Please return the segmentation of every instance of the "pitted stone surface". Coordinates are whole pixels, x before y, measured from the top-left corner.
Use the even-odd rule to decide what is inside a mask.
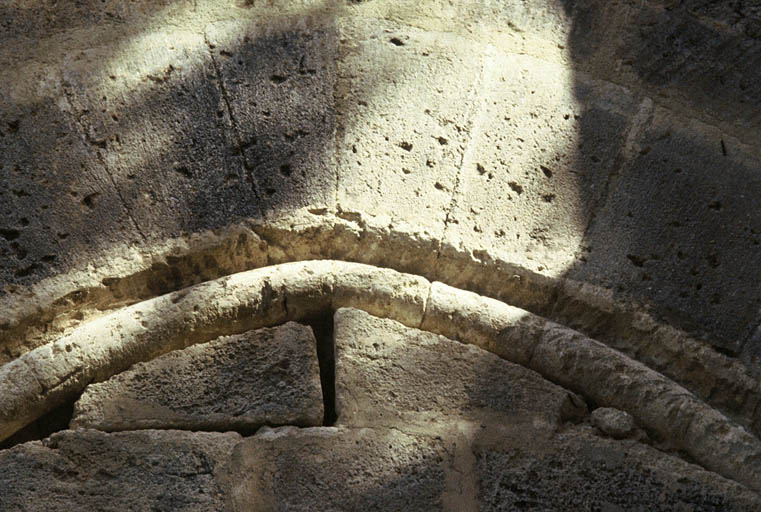
[[[535,372],[501,359],[477,347],[460,343],[438,335],[406,327],[396,321],[377,318],[359,310],[341,309],[335,313],[334,333],[336,348],[336,405],[339,424],[353,426],[388,425],[433,421],[441,423],[458,419],[476,422],[499,422],[526,423],[538,429],[553,429],[567,418],[582,416],[585,412],[583,401],[569,392],[545,380]]]
[[[298,429],[286,427],[274,430],[265,429],[236,446],[226,473],[230,487],[231,509],[235,511],[249,511],[254,503],[257,510],[267,511],[284,510],[300,511],[323,510],[381,511],[392,510],[443,511],[442,496],[445,490],[445,470],[451,462],[450,448],[439,438],[413,435],[394,430],[327,428]]]
[[[164,29],[147,33],[133,42],[132,51],[124,53],[119,42],[90,48],[65,59],[61,65],[62,87],[69,115],[77,119],[79,135],[88,143],[94,160],[102,166],[101,175],[117,192],[133,224],[147,240],[154,243],[169,236],[224,226],[231,217],[256,217],[260,215],[260,205],[231,139],[230,119],[224,109],[224,95],[216,81],[214,64],[209,54],[203,35],[194,31]],[[92,195],[90,202],[96,205],[107,199]],[[75,180],[71,186],[83,186]]]
[[[75,406],[72,428],[93,428],[112,431],[152,428],[199,430],[235,430],[249,433],[264,425],[287,425],[314,426],[323,424],[323,405],[315,339],[310,328],[291,322],[279,327],[248,332],[240,335],[224,336],[211,342],[168,353],[147,363],[140,363],[104,382],[88,386]]]
[[[761,497],[737,484],[645,445],[632,441],[616,441],[602,439],[582,430],[564,433],[543,444],[502,441],[501,446],[475,443],[475,470],[477,475],[479,510],[489,511],[536,510],[595,510],[616,511],[641,510],[669,512],[679,510],[704,511],[755,511],[761,504]]]
[[[282,20],[223,22],[210,24],[205,31],[225,102],[218,106],[223,118],[230,119],[233,148],[241,157],[247,178],[255,183],[259,202],[265,213],[287,211],[306,206],[316,209],[331,207],[335,204],[334,137],[335,112],[333,99],[337,39],[335,27],[318,19],[302,16]]]
[[[350,306],[469,342],[524,365],[602,405],[629,411],[640,427],[673,443],[699,464],[760,492],[761,309],[757,247],[761,242],[758,208],[761,9],[752,2],[547,0],[517,2],[252,0],[30,2],[7,0],[0,8],[0,303],[0,418],[2,438],[60,404],[66,409],[89,382],[105,379],[137,361],[225,334],[320,314],[331,306]],[[225,478],[231,503],[224,503],[208,469],[186,461],[183,432],[168,450],[164,439],[123,441],[137,448],[109,448],[119,437],[85,431],[55,435],[44,452],[65,452],[66,464],[48,461],[38,441],[0,453],[0,507],[43,509],[213,509],[287,504],[310,510],[332,498],[338,508],[477,509],[475,488],[483,509],[760,510],[759,501],[734,484],[637,443],[606,438],[593,429],[574,438],[554,402],[534,404],[555,412],[535,423],[496,422],[517,402],[501,371],[471,349],[420,334],[398,351],[356,353],[356,386],[339,390],[359,409],[357,424],[373,424],[372,436],[342,430],[329,440],[300,444],[308,454],[289,452],[287,441],[319,433],[283,430]],[[267,265],[324,257],[388,267],[333,276],[322,267],[282,268],[254,279],[223,276]],[[487,301],[394,273],[389,268],[422,276],[505,302]],[[429,463],[442,446],[453,472]],[[68,443],[96,451],[91,460],[61,447]],[[537,397],[533,379],[517,379],[527,397]],[[599,419],[598,408],[591,422],[612,435],[620,430]],[[303,223],[289,216],[298,207],[311,218]],[[306,485],[292,468],[305,460]],[[111,475],[123,471],[122,487]]]
[[[429,32],[394,23],[359,19],[345,22],[341,32],[348,42],[338,58],[337,107],[340,113],[338,137],[339,187],[338,204],[341,209],[386,218],[392,223],[407,223],[417,229],[440,237],[456,183],[458,170],[467,142],[473,101],[481,74],[482,48],[452,34]],[[391,193],[395,200],[387,201]]]
[[[636,109],[632,97],[623,89],[594,81],[585,76],[573,76],[566,66],[535,58],[494,52],[486,57],[483,88],[485,100],[478,105],[473,131],[462,167],[459,187],[454,197],[454,206],[447,226],[446,243],[469,250],[487,249],[492,257],[499,257],[533,271],[560,274],[581,255],[585,229],[605,190],[605,184],[628,128],[629,121]]]
[[[759,254],[761,250],[761,212],[757,207],[761,189],[761,175],[758,170],[758,158],[737,148],[727,155],[721,154],[722,133],[699,125],[685,126],[681,120],[664,109],[656,109],[653,118],[645,127],[634,157],[620,172],[606,204],[598,214],[587,235],[592,251],[569,272],[574,278],[622,290],[638,299],[658,306],[661,313],[672,324],[693,332],[710,333],[715,344],[737,354],[758,323],[761,303]],[[748,346],[749,356],[760,349]]]
[[[242,438],[236,433],[207,433],[176,431],[152,431],[105,433],[93,430],[61,431],[43,441],[35,441],[0,452],[0,508],[4,511],[34,512],[38,511],[67,512],[74,510],[125,511],[181,511],[188,512],[220,510],[224,505],[222,489],[216,475],[222,464],[227,463],[234,446]]]

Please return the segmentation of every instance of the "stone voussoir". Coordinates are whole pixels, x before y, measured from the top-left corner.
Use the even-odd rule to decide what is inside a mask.
[[[761,386],[758,380],[750,376],[741,362],[713,350],[706,344],[673,327],[658,321],[634,304],[617,299],[612,292],[588,283],[580,284],[566,278],[554,278],[522,268],[476,248],[456,247],[436,241],[432,235],[384,218],[306,208],[264,221],[247,222],[222,231],[169,240],[157,250],[140,258],[105,260],[94,271],[61,275],[41,283],[33,289],[34,302],[22,303],[12,296],[1,304],[9,313],[4,324],[0,325],[0,342],[6,349],[0,360],[6,362],[45,342],[72,331],[73,327],[109,309],[217,277],[268,265],[317,259],[334,259],[382,266],[440,281],[503,301],[571,326],[641,361],[666,375],[761,435]],[[691,353],[689,362],[674,356],[681,353]]]
[[[300,313],[286,306],[285,290],[305,275],[329,272],[336,275],[360,272],[364,277],[348,295],[351,299],[339,305],[363,309],[363,303],[376,314],[378,301],[374,289],[386,292],[392,303],[383,313],[395,314],[401,304],[416,305],[423,320],[427,302],[420,302],[421,293],[404,294],[390,288],[367,286],[376,279],[388,280],[388,271],[354,263],[321,261],[292,263],[240,273],[137,304],[87,324],[54,343],[36,349],[0,369],[0,384],[21,388],[18,395],[3,397],[0,434],[5,438],[29,422],[80,392],[88,382],[103,380],[132,364],[193,343],[208,341],[218,336],[284,322]],[[493,325],[506,325],[496,333],[505,345],[520,339],[531,352],[527,366],[548,379],[594,400],[600,405],[616,407],[631,413],[645,429],[652,430],[682,449],[706,467],[757,490],[761,489],[761,442],[756,438],[674,382],[620,353],[575,331],[543,319],[507,309],[508,318],[493,320]],[[315,296],[331,307],[333,286],[315,291]],[[460,327],[458,340],[477,344],[479,339],[468,340],[470,329]],[[428,300],[434,315],[439,302],[452,302],[452,297],[438,300],[434,297]],[[426,283],[398,273],[399,282]],[[448,289],[450,295],[469,294],[463,290]],[[447,288],[430,286],[432,296]],[[436,325],[430,319],[424,321],[436,333]],[[493,300],[471,296],[470,300]],[[483,331],[483,326],[476,326],[473,332]],[[409,319],[405,312],[399,320]],[[705,420],[692,421],[703,415]],[[516,322],[523,317],[531,320]]]
[[[221,337],[213,341],[170,352],[148,362],[140,363],[106,381],[88,386],[75,405],[70,428],[92,428],[108,431],[134,430],[147,428],[252,432],[264,425],[320,426],[324,415],[315,337],[309,327],[290,322],[281,326]]]
[[[480,424],[506,424],[531,425],[534,430],[555,431],[565,420],[582,418],[587,412],[584,401],[564,389],[547,381],[534,371],[508,361],[473,345],[460,343],[440,335],[406,326],[394,320],[373,316],[364,311],[342,307],[334,314],[334,334],[336,357],[336,409],[339,424],[352,427],[393,426],[409,429],[415,426],[424,430],[432,425],[442,428],[456,420]]]

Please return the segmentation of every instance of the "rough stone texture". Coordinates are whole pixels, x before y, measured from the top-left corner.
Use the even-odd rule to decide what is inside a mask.
[[[401,273],[387,269],[355,264],[347,266],[336,272],[332,301],[333,310],[343,307],[358,307],[376,316],[391,317],[406,325],[419,326],[422,321],[431,284],[424,278]]]
[[[0,8],[0,189],[0,343],[0,433],[3,437],[59,404],[67,405],[86,384],[172,349],[302,315],[315,315],[330,304],[355,305],[435,329],[533,367],[554,381],[635,415],[638,425],[675,443],[701,464],[759,490],[761,304],[758,291],[759,193],[761,10],[755,3],[693,0],[467,1],[228,0],[35,2],[7,0]],[[489,450],[506,454],[511,439],[537,445],[532,453],[505,461],[502,494],[486,492],[483,507],[636,509],[759,510],[715,475],[697,478],[694,469],[631,443],[595,438],[584,443],[519,435],[505,426]],[[314,258],[354,260],[415,273],[490,296],[583,331],[584,336],[511,307],[432,287],[398,288],[415,280],[384,271],[353,270],[337,278],[306,266],[228,279],[154,300],[159,295],[262,265]],[[481,427],[454,415],[443,432],[456,469],[444,476],[445,498],[407,504],[398,492],[383,499],[411,508],[475,509],[473,458],[463,452]],[[250,218],[287,216],[298,206],[319,220],[309,225],[286,219],[276,227],[246,224]],[[589,451],[624,446],[625,456],[589,457]],[[392,367],[388,372],[407,385],[417,373]],[[390,284],[361,285],[374,276],[392,279]],[[138,303],[102,320],[103,310]],[[244,237],[225,231],[239,221]],[[499,138],[523,139],[524,145],[507,145]],[[467,298],[459,310],[445,300]],[[485,488],[497,489],[496,471]],[[572,491],[587,484],[585,497]]]
[[[224,504],[221,486],[217,476],[222,464],[227,463],[234,446],[242,438],[236,433],[196,433],[180,431],[148,431],[107,434],[93,430],[61,431],[43,441],[35,441],[0,452],[0,509],[10,511],[55,511],[88,510],[111,511],[207,511],[220,510]]]
[[[78,121],[81,137],[89,143],[128,211],[129,216],[143,238],[151,241],[207,228],[219,227],[235,216],[254,217],[259,216],[259,205],[238,156],[234,154],[224,110],[224,98],[215,78],[215,70],[203,38],[199,33],[174,30],[149,33],[135,41],[131,52],[125,52],[118,44],[94,48],[79,52],[62,63],[62,78],[67,107]],[[89,200],[95,204],[99,199],[96,195]]]
[[[761,10],[756,2],[714,2],[703,0],[661,0],[644,3],[626,0],[611,3],[604,0],[584,0],[574,3],[572,31],[567,43],[577,68],[589,71],[603,78],[632,86],[676,110],[683,111],[689,117],[699,117],[757,144],[761,104],[761,69],[758,64],[761,57],[761,47],[758,43]]]
[[[548,323],[531,360],[531,367],[564,387],[577,391],[583,388],[585,395],[598,404],[618,408],[631,413],[639,423],[687,453],[705,467],[744,484],[757,492],[761,492],[761,440],[672,381],[662,375],[614,350],[569,329]]]
[[[598,438],[582,431],[568,433],[558,436],[550,443],[539,445],[504,443],[502,447],[476,446],[479,511],[541,510],[601,510],[613,512],[629,510],[667,511],[754,511],[761,505],[761,497],[734,483],[702,470],[675,457],[664,454],[642,444],[631,441],[620,442]]]
[[[314,510],[316,506],[324,510],[363,510],[374,511],[397,510],[443,510],[442,498],[445,488],[445,467],[451,463],[448,447],[441,439],[407,434],[397,430],[317,428],[303,429],[284,428],[263,431],[239,444],[234,451],[226,475],[230,488],[230,510],[241,511],[251,510],[252,503],[261,511],[287,510],[302,511]]]
[[[605,407],[601,407],[594,410],[591,415],[592,424],[605,434],[617,439],[621,439],[630,436],[633,432],[635,428],[635,422],[631,415],[623,411],[612,408]]]
[[[587,410],[582,400],[565,390],[546,381],[535,372],[501,359],[476,347],[462,344],[438,335],[406,327],[393,320],[379,319],[359,310],[339,309],[334,316],[334,333],[336,356],[336,408],[339,424],[352,426],[401,425],[413,423],[453,421],[457,418],[475,422],[486,421],[524,423],[536,429],[552,429],[567,419],[584,415]]]
[[[579,263],[571,274],[575,278],[609,287],[654,304],[660,314],[689,331],[711,334],[714,343],[734,353],[739,352],[755,325],[761,305],[759,254],[761,247],[761,214],[757,208],[761,185],[757,159],[738,150],[724,156],[721,149],[721,134],[714,130],[698,131],[699,126],[684,126],[683,121],[658,108],[637,144],[637,153],[613,183],[609,199],[590,230],[587,240],[591,247],[586,263]]]
[[[265,211],[286,211],[305,206],[316,208],[334,207],[335,201],[335,180],[333,143],[335,111],[333,105],[336,47],[337,43],[335,29],[318,18],[297,17],[280,21],[269,20],[258,24],[251,21],[216,23],[207,27],[206,34],[225,103],[219,105],[220,112],[230,116],[232,136],[249,180],[255,183],[259,200]]]
[[[421,329],[438,333],[453,339],[478,346],[507,360],[527,367],[531,361],[536,346],[547,323],[545,319],[499,301],[467,291],[458,289],[439,282],[433,282],[431,286],[431,292],[427,302],[425,318],[421,325]]]
[[[339,112],[338,158],[339,162],[339,207],[347,211],[382,216],[390,223],[407,223],[440,239],[468,135],[473,100],[481,73],[481,49],[466,40],[450,34],[427,32],[396,24],[360,19],[343,25],[342,36],[348,40],[339,57],[336,107]],[[394,200],[388,201],[389,194],[393,194]]]
[[[283,295],[276,292],[269,280],[273,271],[265,269],[240,273],[135,304],[87,323],[52,343],[37,348],[0,368],[0,382],[14,392],[0,395],[0,437],[5,438],[44,413],[69,400],[73,399],[91,382],[104,380],[138,362],[146,361],[170,351],[215,339],[222,333],[231,334],[287,322],[287,312]]]
[[[574,76],[566,66],[530,57],[496,53],[486,57],[484,84],[481,91],[482,97],[460,177],[460,187],[454,197],[455,206],[448,221],[446,243],[472,250],[487,249],[492,257],[502,257],[527,269],[559,275],[563,273],[583,252],[584,234],[592,214],[606,190],[607,177],[617,157],[620,140],[625,139],[630,117],[635,109],[632,98],[624,90],[580,76]]]
[[[98,237],[115,243],[136,242],[139,236],[111,182],[89,144],[81,139],[75,119],[49,95],[63,94],[57,70],[40,66],[27,79],[27,92],[23,94],[14,79],[0,74],[0,152],[3,156],[0,166],[0,286],[0,295],[13,291],[16,285],[28,284],[81,263],[83,259],[93,258],[101,246],[95,242],[92,227],[95,222],[99,227]]]
[[[323,405],[315,338],[310,328],[292,322],[276,328],[251,331],[171,352],[146,363],[140,363],[104,382],[88,386],[75,405],[71,428],[94,428],[108,431],[131,430],[150,428],[252,432],[264,425],[282,425],[315,426],[323,424]]]

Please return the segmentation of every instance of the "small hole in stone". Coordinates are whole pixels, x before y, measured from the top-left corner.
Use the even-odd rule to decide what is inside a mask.
[[[292,169],[290,165],[288,164],[284,164],[280,166],[279,170],[280,174],[286,177],[290,177],[292,173]]]
[[[97,191],[86,196],[82,199],[81,203],[90,209],[94,209],[95,207],[95,201],[96,197],[100,194]]]
[[[523,187],[519,184],[515,182],[509,182],[508,184],[511,189],[519,195],[523,194]]]
[[[405,44],[402,40],[396,37],[393,37],[389,39],[389,42],[395,45],[396,46],[404,46]]]
[[[14,240],[20,236],[20,231],[15,229],[0,229],[0,235],[4,238],[9,241]]]
[[[187,178],[191,178],[192,174],[190,170],[187,166],[183,165],[179,165],[175,167],[174,166],[174,171],[182,175]]]

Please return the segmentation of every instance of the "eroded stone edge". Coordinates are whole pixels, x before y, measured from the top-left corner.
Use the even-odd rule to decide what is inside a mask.
[[[222,276],[281,263],[327,258],[386,267],[420,276],[501,300],[572,327],[634,358],[688,388],[703,399],[761,435],[761,384],[739,360],[723,355],[707,344],[670,325],[657,321],[639,305],[620,300],[611,291],[590,284],[537,273],[491,256],[487,250],[444,246],[429,234],[403,224],[390,225],[389,219],[369,217],[356,212],[328,212],[305,209],[264,222],[247,221],[215,232],[207,232],[170,240],[149,253],[129,254],[45,280],[23,293],[17,293],[0,300],[0,309],[7,313],[0,327],[0,363],[8,362],[26,352],[66,334],[86,320],[100,317],[107,311]]]
[[[313,315],[316,311],[350,307],[482,347],[510,361],[529,367],[550,380],[595,401],[598,405],[615,407],[631,413],[643,427],[683,450],[705,467],[761,493],[761,441],[679,385],[631,358],[578,332],[499,301],[417,276],[364,264],[325,260],[285,263],[235,274],[135,304],[87,323],[54,342],[35,349],[0,368],[0,387],[16,391],[0,397],[0,440],[67,400],[79,394],[89,382],[101,381],[139,361],[145,361],[166,352],[246,330],[275,325]]]

